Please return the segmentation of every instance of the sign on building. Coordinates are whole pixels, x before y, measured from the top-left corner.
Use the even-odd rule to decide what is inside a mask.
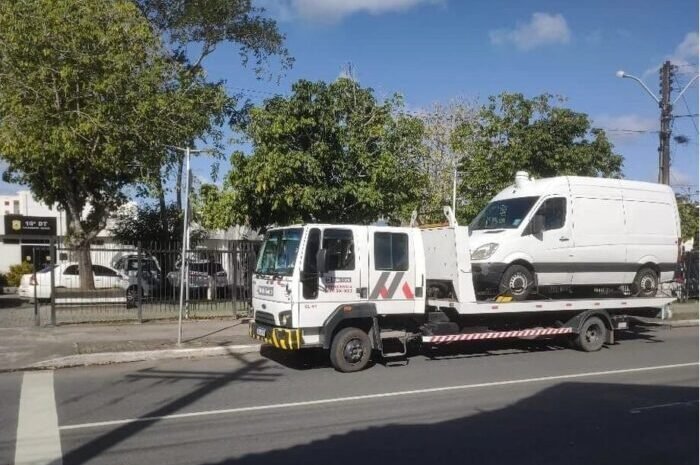
[[[24,235],[43,236],[55,236],[57,232],[56,217],[40,217],[16,215],[5,215],[4,220],[5,236],[20,236]]]

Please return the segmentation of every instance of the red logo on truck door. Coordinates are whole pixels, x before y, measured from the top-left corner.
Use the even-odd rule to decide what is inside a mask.
[[[380,297],[383,299],[402,298],[395,295],[404,277],[405,272],[396,272],[388,287],[386,285],[392,272],[382,272],[373,289],[368,299],[377,299]],[[403,298],[411,300],[415,298],[409,282],[405,281],[401,287]]]

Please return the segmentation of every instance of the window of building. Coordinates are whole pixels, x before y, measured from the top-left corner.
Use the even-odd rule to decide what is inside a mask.
[[[545,230],[554,230],[562,228],[564,226],[566,219],[566,199],[562,197],[554,197],[546,200],[540,207],[537,212],[538,215],[544,216]]]
[[[374,237],[374,258],[376,270],[395,271],[404,271],[408,270],[409,264],[409,253],[408,238],[407,234],[403,233],[375,232]]]
[[[14,214],[19,214],[20,212],[20,203],[18,200],[14,200],[13,203],[13,210]]]
[[[355,270],[355,259],[353,235],[351,230],[343,229],[326,229],[323,234],[323,247],[326,251],[327,267],[328,271],[345,270]]]

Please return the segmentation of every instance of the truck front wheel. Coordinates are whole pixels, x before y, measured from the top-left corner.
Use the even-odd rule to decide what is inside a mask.
[[[359,371],[365,368],[369,361],[371,353],[371,344],[368,334],[359,328],[351,327],[347,327],[339,331],[333,339],[330,349],[330,359],[333,366],[337,371],[344,372],[354,372]]]

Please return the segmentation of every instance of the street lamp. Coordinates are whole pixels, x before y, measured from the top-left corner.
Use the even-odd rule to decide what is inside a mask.
[[[190,193],[190,180],[191,176],[190,161],[190,155],[193,153],[200,153],[211,152],[214,150],[208,149],[192,149],[189,147],[183,148],[175,146],[167,146],[168,148],[179,151],[184,152],[185,156],[185,184],[184,188],[185,196],[183,222],[183,232],[180,277],[180,296],[178,322],[178,337],[177,344],[181,346],[182,338],[182,321],[185,304],[185,280],[188,279],[188,266],[186,258],[186,254],[189,247],[189,225]]]
[[[660,104],[660,100],[646,85],[641,79],[635,76],[626,73],[622,70],[616,71],[616,76],[619,78],[628,78],[634,80],[639,83],[652,98],[657,104]]]

